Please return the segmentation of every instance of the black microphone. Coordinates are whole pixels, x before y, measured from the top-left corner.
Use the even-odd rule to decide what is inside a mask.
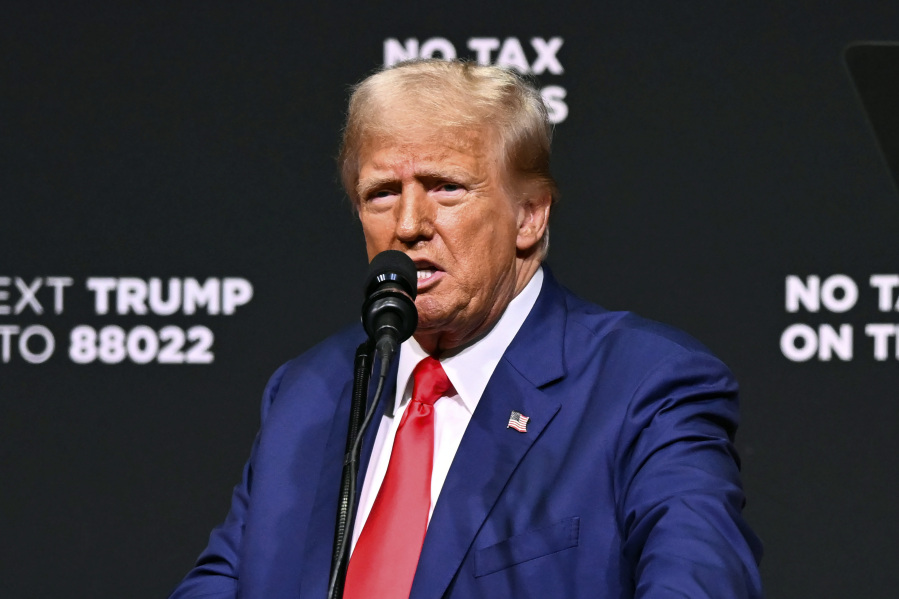
[[[413,262],[405,253],[395,250],[387,250],[376,255],[370,264],[365,284],[365,300],[362,307],[363,326],[382,357],[382,370],[386,370],[400,343],[409,338],[417,327],[418,316],[414,301],[417,294],[417,270]]]

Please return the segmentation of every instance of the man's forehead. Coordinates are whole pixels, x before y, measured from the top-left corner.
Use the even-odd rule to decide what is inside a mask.
[[[486,168],[493,159],[492,146],[469,132],[450,131],[425,131],[419,136],[379,136],[366,141],[360,155],[360,171],[377,170],[413,169],[418,172],[451,168]]]
[[[423,168],[447,162],[469,162],[479,155],[456,148],[452,144],[433,143],[399,144],[384,143],[371,146],[369,150],[362,153],[361,167],[378,168],[395,168],[399,166],[413,165],[417,168]]]
[[[464,127],[438,122],[423,122],[419,121],[391,126],[374,127],[362,135],[362,149],[392,147],[422,151],[429,148],[446,148],[461,152],[478,152],[491,145],[493,137],[487,127]]]

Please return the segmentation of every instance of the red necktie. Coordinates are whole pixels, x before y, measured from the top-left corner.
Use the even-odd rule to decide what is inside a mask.
[[[359,537],[350,561],[343,595],[344,599],[408,599],[426,532],[430,507],[430,492],[434,442],[434,403],[453,388],[440,364],[435,358],[427,357],[418,364],[413,372],[414,382],[412,398],[403,415],[397,431],[386,474],[367,520]]]

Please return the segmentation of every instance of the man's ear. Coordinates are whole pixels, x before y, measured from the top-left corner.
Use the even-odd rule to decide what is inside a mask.
[[[552,200],[551,194],[546,190],[534,190],[535,192],[522,201],[518,208],[518,232],[516,244],[518,250],[524,252],[531,250],[540,242],[547,228]]]

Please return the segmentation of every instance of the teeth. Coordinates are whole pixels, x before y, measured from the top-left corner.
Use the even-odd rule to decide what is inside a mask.
[[[433,275],[435,271],[432,269],[423,269],[417,271],[417,279],[420,280],[426,279]]]

